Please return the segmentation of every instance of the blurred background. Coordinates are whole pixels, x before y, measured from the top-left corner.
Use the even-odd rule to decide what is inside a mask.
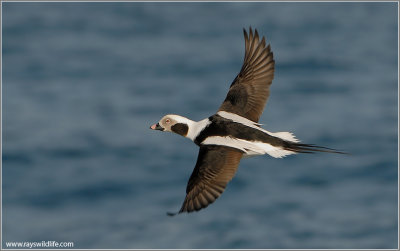
[[[397,249],[398,129],[397,4],[392,2],[370,3],[109,3],[3,3],[3,169],[3,249],[5,241],[73,241],[76,248],[241,248],[273,249],[312,248]],[[301,141],[339,149],[352,154],[347,156],[330,154],[296,155],[281,159],[263,156],[242,160],[236,175],[220,198],[208,208],[197,213],[168,217],[165,212],[178,210],[184,200],[186,184],[197,159],[198,147],[180,136],[148,130],[150,126],[167,113],[176,113],[198,121],[213,114],[222,102],[232,81],[240,70],[244,54],[243,27],[255,27],[271,44],[276,62],[276,71],[270,98],[260,121],[268,131],[292,131]]]

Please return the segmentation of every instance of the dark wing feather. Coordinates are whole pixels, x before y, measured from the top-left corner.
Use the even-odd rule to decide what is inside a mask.
[[[260,38],[256,29],[254,36],[251,27],[249,30],[249,36],[244,29],[245,45],[245,55],[243,65],[239,73],[234,80],[223,103],[220,107],[218,111],[224,111],[234,113],[256,122],[259,120],[269,96],[269,89],[274,76],[274,67],[275,63],[273,58],[273,54],[270,48],[270,45],[266,46],[265,40],[264,36],[260,42]]]
[[[201,146],[195,168],[194,169],[189,180],[186,191],[186,196],[182,206],[178,213],[198,211],[206,207],[217,199],[223,192],[226,186],[235,174],[243,153],[240,151],[230,147],[209,145],[207,146]],[[175,215],[175,213],[169,213],[169,215]]]

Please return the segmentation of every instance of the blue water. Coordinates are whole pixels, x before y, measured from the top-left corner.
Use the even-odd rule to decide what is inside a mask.
[[[354,248],[397,248],[398,144],[397,3],[90,3],[26,3],[3,3],[3,83],[2,87],[3,137],[3,244],[8,241],[73,241],[76,248]],[[242,28],[250,25],[266,36],[272,48],[276,62],[276,72],[269,101],[260,121],[268,131],[291,131],[302,141],[347,151],[349,156],[328,154],[296,155],[281,159],[263,156],[242,160],[238,172],[221,197],[208,208],[197,213],[168,217],[165,212],[178,210],[183,200],[187,181],[195,164],[198,147],[188,140],[173,134],[150,131],[149,127],[167,113],[176,113],[198,120],[214,114],[224,98],[230,84],[240,69],[244,53]]]

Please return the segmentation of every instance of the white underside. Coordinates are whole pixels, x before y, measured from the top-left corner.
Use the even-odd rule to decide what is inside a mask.
[[[270,144],[257,141],[248,141],[246,140],[233,138],[229,136],[224,137],[220,136],[213,136],[208,138],[201,143],[204,145],[221,145],[230,147],[235,148],[244,152],[246,157],[257,155],[261,155],[268,154],[273,157],[277,158],[281,158],[291,154],[295,154],[295,152],[290,151],[283,149],[279,147],[276,147]]]

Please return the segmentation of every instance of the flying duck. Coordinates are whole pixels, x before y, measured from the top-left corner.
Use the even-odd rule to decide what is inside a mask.
[[[266,46],[265,37],[260,40],[257,30],[253,32],[250,26],[248,34],[244,28],[245,50],[244,61],[241,70],[231,84],[226,97],[216,114],[200,121],[193,121],[182,116],[170,114],[165,116],[157,123],[151,126],[150,129],[176,133],[190,139],[200,147],[196,165],[189,179],[186,190],[186,196],[179,212],[167,214],[171,216],[178,213],[198,211],[213,203],[223,192],[229,181],[234,177],[240,161],[244,157],[267,154],[276,158],[281,158],[291,154],[320,152],[343,153],[336,150],[311,144],[302,144],[291,132],[270,132],[262,128],[258,122],[270,93],[270,86],[274,77],[274,68],[275,64],[270,46]]]

